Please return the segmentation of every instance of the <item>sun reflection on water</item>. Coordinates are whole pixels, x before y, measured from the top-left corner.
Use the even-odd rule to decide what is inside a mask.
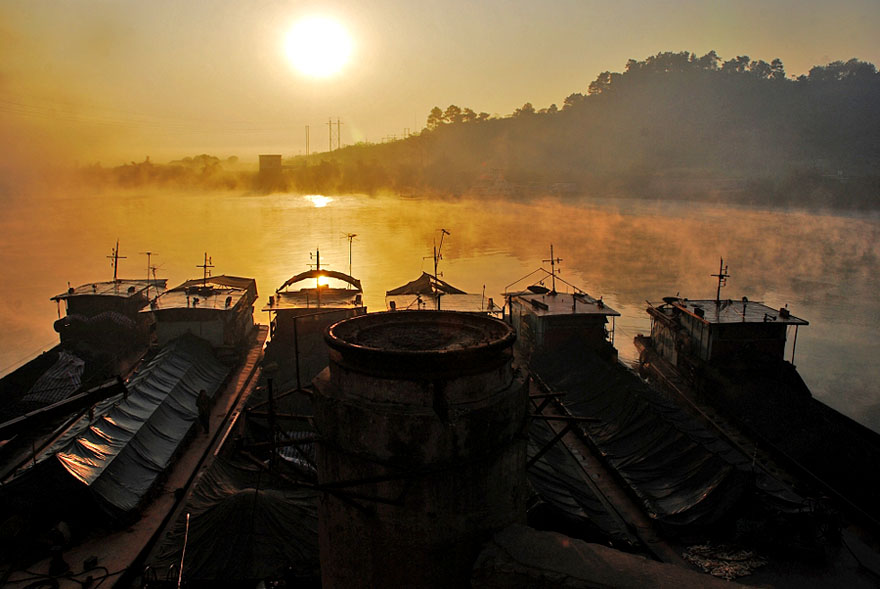
[[[313,206],[317,208],[321,208],[326,206],[335,199],[331,197],[320,195],[305,195],[304,198],[310,202],[311,202]]]

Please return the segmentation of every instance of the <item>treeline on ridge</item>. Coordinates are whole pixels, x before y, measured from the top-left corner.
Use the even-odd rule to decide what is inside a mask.
[[[330,152],[289,158],[279,177],[251,179],[256,188],[317,192],[345,192],[491,196],[515,198],[537,195],[715,199],[742,202],[871,208],[880,205],[880,75],[874,65],[854,59],[813,67],[806,76],[788,77],[779,58],[768,62],[740,56],[725,61],[712,51],[700,57],[688,52],[663,52],[642,61],[629,60],[623,72],[603,72],[582,91],[570,94],[561,104],[538,108],[527,102],[508,116],[494,116],[456,105],[430,110],[424,131],[403,139],[380,144],[358,144]],[[241,177],[227,184],[241,186]]]

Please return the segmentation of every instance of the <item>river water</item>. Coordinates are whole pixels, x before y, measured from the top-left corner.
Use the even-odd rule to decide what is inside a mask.
[[[0,375],[58,340],[52,326],[58,311],[49,298],[72,285],[112,279],[111,248],[120,239],[120,277],[137,278],[147,276],[147,250],[170,287],[198,275],[205,251],[211,258],[215,272],[256,278],[260,296],[258,309],[287,278],[308,268],[311,253],[320,247],[322,267],[348,272],[350,234],[357,234],[352,243],[352,273],[362,281],[369,311],[384,310],[384,292],[432,270],[431,249],[441,227],[451,232],[444,239],[440,266],[444,279],[461,289],[500,300],[505,287],[541,266],[553,243],[555,256],[561,259],[561,277],[605,301],[623,315],[616,321],[616,342],[622,361],[634,361],[633,336],[649,330],[645,301],[678,294],[692,299],[714,298],[719,258],[723,255],[732,275],[721,296],[736,299],[745,296],[777,308],[787,304],[792,313],[811,322],[798,333],[795,362],[814,396],[880,432],[880,231],[878,215],[781,211],[676,202],[616,200],[572,204],[548,200],[515,203],[480,199],[437,200],[407,197],[264,195],[147,192],[122,194],[47,196],[28,194],[8,196],[0,222]],[[266,322],[266,314],[257,311],[257,321]]]

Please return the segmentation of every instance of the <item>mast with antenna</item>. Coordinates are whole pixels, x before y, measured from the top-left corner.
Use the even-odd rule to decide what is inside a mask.
[[[208,256],[206,251],[204,257],[204,261],[202,265],[197,265],[196,268],[203,268],[203,287],[205,287],[207,283],[207,278],[209,274],[209,268],[213,268],[212,259]]]
[[[316,275],[316,287],[317,307],[321,308],[321,294],[320,275]],[[315,267],[316,273],[320,273],[320,250],[316,246],[316,250],[315,259],[316,260]],[[310,255],[311,258],[311,252]]]
[[[551,243],[550,247],[550,251],[551,255],[550,259],[545,259],[541,262],[551,262],[551,271],[552,285],[551,294],[555,295],[556,293],[555,283],[556,273],[555,266],[563,260],[560,258],[554,257],[553,245]]]
[[[348,233],[343,236],[349,240],[349,276],[353,276],[352,273],[352,243],[354,238],[358,236],[356,235],[358,234]],[[347,285],[347,289],[351,287],[351,285]]]
[[[117,237],[116,245],[113,249],[111,255],[106,257],[113,260],[113,281],[114,283],[118,282],[118,277],[117,273],[118,269],[118,259],[126,259],[126,256],[119,256],[119,240]]]
[[[720,291],[722,286],[726,286],[727,282],[727,278],[731,276],[727,273],[729,268],[724,264],[723,257],[721,257],[719,267],[719,273],[710,275],[718,278],[718,282],[716,294],[716,305],[720,305]]]
[[[442,249],[443,239],[445,235],[451,235],[451,233],[445,229],[441,227],[441,237],[439,247],[435,245],[433,254],[434,270],[434,275],[435,279],[439,279],[438,270],[438,264],[442,257]]]
[[[147,256],[147,274],[146,278],[147,282],[146,294],[149,299],[149,291],[151,284],[150,278],[151,268],[153,271],[154,277],[155,279],[155,268],[151,264],[151,257],[159,254],[155,252],[148,251],[140,253]],[[158,287],[157,290],[158,293]]]

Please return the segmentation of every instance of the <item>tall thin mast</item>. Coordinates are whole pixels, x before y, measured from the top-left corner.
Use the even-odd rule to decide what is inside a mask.
[[[107,257],[113,260],[113,281],[114,283],[118,282],[118,277],[117,273],[118,269],[118,261],[121,257],[121,259],[127,258],[123,256],[119,256],[119,241],[117,237],[116,245],[112,251],[112,255]]]
[[[205,252],[204,257],[204,261],[202,265],[198,265],[195,267],[203,268],[203,286],[206,286],[207,283],[208,269],[214,267],[212,264],[212,259],[207,256],[207,252]]]
[[[147,283],[147,288],[146,290],[147,298],[149,298],[149,291],[151,284],[150,277],[150,273],[152,268],[151,263],[151,259],[152,255],[159,255],[155,252],[147,251],[141,253],[147,255],[147,277],[146,275]]]
[[[439,279],[438,270],[438,264],[440,259],[442,259],[442,249],[443,239],[445,235],[451,235],[451,233],[445,229],[441,227],[441,238],[439,246],[434,248],[434,253],[433,257],[434,263],[434,275],[435,279]]]
[[[356,235],[358,234],[348,233],[344,236],[349,240],[349,276],[353,276],[352,273],[352,243],[354,238],[358,236]],[[350,283],[347,288],[351,287]]]
[[[556,274],[555,269],[555,265],[563,260],[562,259],[554,257],[553,245],[551,243],[550,248],[551,258],[549,259],[541,260],[544,262],[551,262],[551,271],[552,285],[551,294],[556,294],[555,281],[555,276]]]
[[[316,303],[319,308],[321,307],[321,293],[320,286],[321,288],[320,279],[320,252],[319,248],[316,248],[316,256],[315,254],[316,262],[315,266],[316,274],[316,293],[317,301]]]
[[[720,305],[720,291],[722,286],[726,286],[726,279],[730,276],[727,272],[728,268],[724,264],[723,257],[721,257],[719,266],[719,270],[718,274],[710,275],[718,278],[718,282],[716,294],[716,305]]]

